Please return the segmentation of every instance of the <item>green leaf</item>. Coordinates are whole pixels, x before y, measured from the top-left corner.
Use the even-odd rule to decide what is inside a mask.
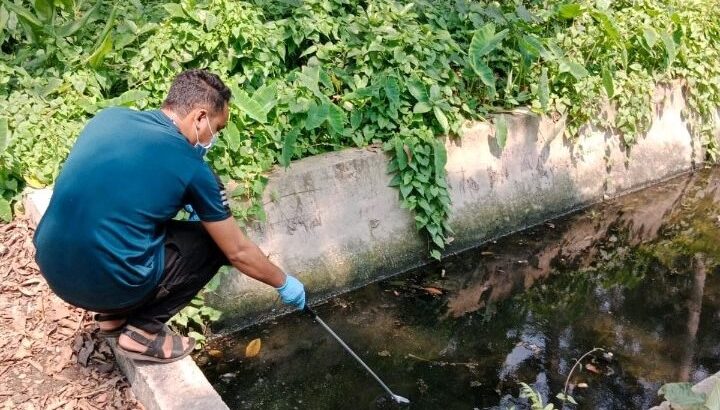
[[[362,113],[362,112],[356,109],[351,112],[350,118],[350,122],[352,129],[357,129],[361,124],[363,118]]]
[[[548,111],[548,107],[550,95],[550,91],[548,77],[548,72],[547,68],[543,67],[541,73],[538,86],[538,99],[544,112]]]
[[[697,393],[692,390],[692,383],[669,383],[664,385],[659,389],[658,394],[663,395],[665,399],[675,405],[684,406],[703,405],[706,400],[706,395],[703,393]]]
[[[521,53],[527,60],[531,61],[535,60],[540,57],[541,53],[545,51],[541,41],[536,36],[532,35],[525,35],[519,40],[518,45]]]
[[[386,78],[385,84],[385,88],[384,86],[386,96],[390,102],[394,105],[399,105],[400,101],[400,91],[398,79],[393,76],[391,76]]]
[[[188,317],[183,314],[181,312],[177,314],[172,318],[172,322],[183,327],[187,327],[188,325]]]
[[[580,4],[576,3],[569,3],[558,6],[558,15],[565,19],[573,19],[579,16],[584,12]]]
[[[559,62],[559,70],[561,73],[565,72],[569,72],[576,80],[580,80],[590,75],[586,68],[582,65],[576,62],[563,58]]]
[[[233,90],[233,101],[243,112],[251,118],[261,123],[265,123],[267,121],[266,112],[263,108],[263,106],[248,95],[244,90],[237,88]]]
[[[88,63],[94,68],[98,68],[108,53],[112,51],[113,43],[111,30],[115,21],[117,9],[114,5],[107,20],[103,30],[100,35],[96,44],[93,52],[88,59]]]
[[[299,83],[308,89],[317,97],[322,99],[324,96],[319,89],[320,73],[320,65],[310,65],[308,66],[303,66],[302,71],[298,77]]]
[[[328,106],[322,103],[319,105],[315,103],[312,103],[309,108],[307,114],[305,125],[305,129],[309,131],[314,129],[318,127],[324,123],[327,118],[328,114]]]
[[[337,133],[341,133],[344,128],[344,124],[346,119],[344,111],[336,105],[328,102],[327,115],[327,120],[330,126],[331,130]]]
[[[591,14],[594,19],[599,22],[604,31],[608,37],[615,41],[619,41],[621,37],[620,32],[615,21],[608,13],[601,11],[596,11]]]
[[[229,148],[233,152],[237,152],[240,148],[242,143],[241,139],[240,132],[236,124],[231,120],[227,125],[223,134]]]
[[[520,5],[516,6],[515,12],[518,17],[524,21],[528,23],[532,23],[535,19],[535,18],[527,9],[523,4],[518,4]]]
[[[433,249],[432,251],[431,249],[430,256],[433,258],[439,261],[441,260],[441,254],[439,250],[435,249]]]
[[[105,36],[102,42],[89,57],[88,62],[92,68],[98,68],[101,64],[107,54],[112,51],[113,43],[112,38],[109,34]]]
[[[491,52],[498,47],[500,43],[508,33],[507,29],[503,30],[499,33],[495,33],[495,27],[493,23],[488,23],[476,30],[471,40],[469,51],[470,64],[474,68],[483,63],[483,57]]]
[[[181,5],[177,3],[167,3],[162,5],[162,6],[166,11],[171,18],[186,19],[190,17],[185,11]]]
[[[643,29],[643,37],[648,47],[651,49],[657,44],[657,32],[651,27],[647,27]]]
[[[412,192],[413,188],[413,186],[411,185],[401,185],[400,187],[400,191],[403,197],[403,198],[407,198],[410,193]]]
[[[441,186],[444,184],[445,174],[445,166],[447,162],[447,152],[444,144],[440,139],[434,140],[432,145],[433,151],[433,162],[435,173],[435,179],[437,184]]]
[[[295,144],[298,136],[300,134],[299,129],[293,128],[285,137],[283,141],[282,151],[279,163],[285,167],[288,167],[295,148]]]
[[[4,221],[5,222],[11,222],[12,218],[12,212],[11,208],[10,203],[9,201],[1,197],[0,198],[0,220]]]
[[[28,24],[34,30],[39,30],[43,28],[43,23],[39,20],[29,11],[23,7],[15,4],[7,0],[2,0],[3,5],[10,11],[16,14],[17,18]]]
[[[194,338],[197,342],[202,344],[203,343],[205,342],[206,338],[203,334],[199,333],[196,331],[190,331],[188,334],[188,336]]]
[[[677,54],[677,48],[674,40],[672,36],[668,33],[662,33],[661,36],[661,40],[664,45],[666,53],[666,68],[669,68],[672,64]]]
[[[258,89],[253,93],[252,98],[255,101],[259,104],[262,111],[267,115],[277,103],[277,88],[274,83],[271,85],[265,85]]]
[[[603,67],[602,72],[602,82],[608,97],[608,98],[612,99],[615,95],[615,90],[613,77],[610,71],[607,67]]]
[[[449,132],[449,123],[447,118],[444,112],[438,106],[434,106],[433,109],[436,118],[440,124],[444,132],[447,133]]]
[[[50,24],[53,17],[55,13],[55,3],[51,0],[34,0],[33,5],[36,12],[37,17],[42,20],[49,24]]]
[[[400,171],[404,170],[407,166],[407,159],[406,154],[403,147],[403,142],[400,138],[396,138],[394,143],[395,153],[395,158],[398,164]]]
[[[7,147],[9,143],[9,132],[8,119],[0,116],[0,155],[4,152]]]
[[[484,63],[481,62],[479,63],[471,65],[473,69],[483,83],[488,87],[495,89],[496,80],[495,76],[491,68]]]
[[[420,79],[414,78],[407,82],[408,89],[415,99],[420,102],[429,102],[429,98],[427,89],[424,83]]]
[[[497,143],[501,150],[505,147],[507,139],[508,132],[507,121],[504,115],[498,115],[496,118],[496,125],[495,138]]]
[[[144,90],[129,90],[117,97],[117,104],[126,106],[128,105],[144,99],[149,96],[149,92]]]
[[[76,32],[81,28],[87,25],[88,21],[98,12],[103,2],[97,1],[92,8],[87,11],[80,19],[72,20],[65,24],[59,27],[56,33],[59,37],[67,37],[72,35]]]
[[[438,248],[443,249],[444,249],[445,245],[444,241],[441,235],[432,235],[432,239],[434,243]]]
[[[426,113],[432,110],[432,106],[427,102],[419,101],[421,102],[416,103],[414,107],[413,108],[413,113],[419,114]]]
[[[391,180],[389,184],[387,185],[390,187],[396,187],[400,186],[402,182],[401,178],[399,174],[396,174]]]

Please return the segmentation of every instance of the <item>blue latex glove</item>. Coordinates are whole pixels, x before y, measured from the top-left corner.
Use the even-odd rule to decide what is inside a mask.
[[[304,286],[298,279],[291,275],[287,274],[285,282],[280,288],[276,288],[283,303],[295,306],[299,309],[303,309],[305,305],[305,299],[306,301]]]

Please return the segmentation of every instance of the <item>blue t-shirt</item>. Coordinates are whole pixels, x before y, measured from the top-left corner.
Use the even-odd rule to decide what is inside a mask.
[[[222,184],[203,159],[168,117],[159,110],[142,112],[119,108],[109,108],[98,113],[86,126],[78,138],[56,181],[51,201],[35,233],[36,261],[53,291],[70,303],[92,310],[120,309],[137,303],[150,294],[160,281],[164,267],[164,223],[174,217],[184,204],[190,204],[202,221],[221,221],[231,216]]]

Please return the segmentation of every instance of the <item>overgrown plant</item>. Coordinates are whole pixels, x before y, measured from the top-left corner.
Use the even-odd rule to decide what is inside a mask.
[[[502,2],[421,0],[404,5],[392,0],[307,0],[296,4],[278,1],[183,0],[169,3],[132,3],[36,2],[3,0],[0,6],[0,74],[6,75],[0,106],[8,124],[6,162],[24,182],[5,188],[51,184],[81,124],[108,100],[144,108],[158,105],[172,77],[184,68],[206,67],[220,74],[235,90],[230,125],[208,160],[231,189],[238,219],[264,217],[260,199],[266,182],[265,172],[277,163],[287,167],[291,160],[345,147],[382,143],[390,158],[389,170],[403,206],[413,211],[418,230],[427,233],[430,254],[438,259],[453,234],[447,227],[450,205],[444,173],[444,136],[457,137],[465,120],[482,118],[527,104],[537,113],[566,118],[566,136],[573,139],[587,122],[619,136],[629,148],[648,129],[652,116],[652,91],[656,85],[679,79],[686,83],[688,124],[714,159],[716,151],[713,135],[715,110],[720,103],[719,68],[713,62],[720,54],[720,46],[714,40],[720,32],[720,13],[709,0],[523,1]],[[505,115],[495,117],[495,141],[502,150],[507,142],[508,130]],[[38,27],[35,20],[48,23]]]

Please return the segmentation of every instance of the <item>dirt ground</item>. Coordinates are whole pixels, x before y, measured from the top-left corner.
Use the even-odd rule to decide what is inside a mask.
[[[94,323],[90,314],[65,303],[53,294],[39,272],[34,260],[34,248],[31,240],[33,231],[27,219],[21,216],[9,224],[0,224],[0,409],[143,409],[141,405],[136,401],[125,378],[116,365],[110,348],[104,340],[97,337]]]

